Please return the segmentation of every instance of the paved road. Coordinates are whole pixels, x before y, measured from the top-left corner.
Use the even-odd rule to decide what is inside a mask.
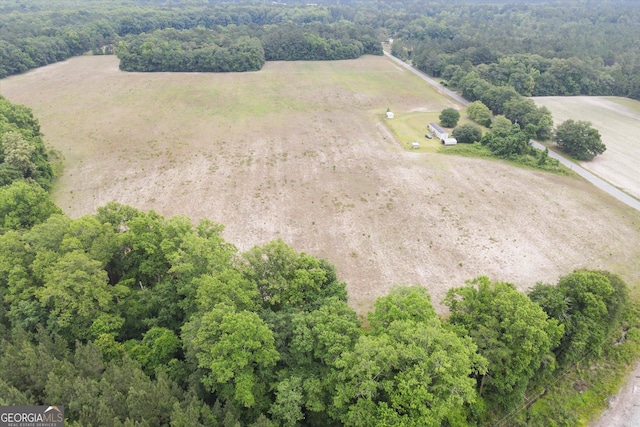
[[[569,160],[557,153],[550,150],[549,152],[549,156],[560,161],[565,166],[573,171],[603,191],[604,191],[631,207],[639,211],[640,211],[640,201],[632,197],[600,178],[578,165]],[[545,146],[537,142],[532,140],[533,146],[541,150],[545,150]]]
[[[562,164],[576,173],[597,187],[636,210],[640,211],[640,201],[632,197],[613,186],[607,182],[588,171],[582,167],[559,154],[549,149],[549,156],[558,160]],[[444,87],[436,81],[404,62],[386,52],[384,54],[398,64],[406,68],[428,83],[434,86],[440,91],[465,106],[470,102],[456,93]],[[544,145],[532,140],[533,146],[541,150],[545,149]]]
[[[399,59],[393,56],[389,53],[385,51],[384,54],[388,57],[394,61],[399,65],[409,70],[425,81],[434,86],[439,90],[448,96],[460,103],[467,106],[470,102],[462,97],[456,93],[446,88],[440,84],[435,80],[429,77],[420,71],[414,68],[410,65]]]

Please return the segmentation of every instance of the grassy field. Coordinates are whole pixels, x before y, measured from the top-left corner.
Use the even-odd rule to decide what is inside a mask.
[[[624,98],[608,97],[542,97],[533,99],[540,106],[544,105],[552,112],[556,126],[568,119],[590,121],[601,134],[603,143],[607,146],[607,150],[601,155],[588,162],[581,162],[582,166],[605,179],[622,190],[635,197],[640,199],[640,136],[640,102]]]
[[[439,142],[423,138],[426,127],[444,107],[458,107],[408,71],[379,56],[336,62],[270,62],[260,72],[236,74],[120,73],[115,56],[77,58],[0,81],[0,93],[13,102],[25,104],[35,111],[49,144],[64,155],[64,169],[53,194],[58,204],[73,217],[93,213],[98,206],[113,200],[170,215],[184,214],[196,220],[207,217],[226,226],[225,237],[242,251],[280,237],[298,250],[331,260],[348,286],[351,305],[361,313],[370,309],[374,300],[397,284],[420,284],[428,288],[437,309],[447,290],[481,274],[526,288],[539,281],[554,282],[577,267],[604,268],[620,274],[633,286],[640,282],[640,215],[579,179],[516,168],[500,161],[438,154]],[[410,151],[407,144],[419,138],[423,148]],[[384,118],[387,107],[396,114],[390,122]]]
[[[433,122],[438,123],[439,119],[440,111],[411,111],[398,114],[391,120],[386,120],[386,124],[402,147],[406,149],[418,152],[438,152],[452,147],[444,147],[440,140],[436,138],[427,139],[424,135],[428,133],[431,134],[428,128],[429,123]],[[466,116],[466,109],[460,106],[461,112],[461,117],[457,125],[469,123],[475,123]],[[412,142],[419,142],[420,149],[412,149]]]

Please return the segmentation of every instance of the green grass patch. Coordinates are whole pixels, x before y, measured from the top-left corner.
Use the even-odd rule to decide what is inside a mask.
[[[429,133],[428,128],[429,123],[438,120],[439,112],[412,112],[408,113],[396,112],[394,119],[386,119],[386,123],[389,128],[396,138],[405,149],[420,152],[437,152],[441,144],[440,140],[435,138],[427,139],[424,134]],[[412,143],[416,141],[420,143],[420,149],[412,149]]]
[[[440,153],[453,155],[457,155],[466,157],[489,158],[494,158],[493,154],[487,147],[482,145],[478,142],[471,144],[458,144],[451,146],[447,146],[441,145],[438,151]]]
[[[640,113],[640,101],[635,100],[633,99],[617,97],[606,97],[605,99],[609,100],[623,106],[628,108],[633,111]]]
[[[429,123],[439,123],[439,118],[441,111],[433,111],[431,112],[422,112],[394,113],[395,117],[391,120],[387,120],[387,125],[397,139],[405,149],[420,152],[445,152],[449,154],[455,154],[470,157],[491,157],[482,150],[463,148],[455,148],[451,146],[444,147],[439,139],[433,138],[429,139],[424,136],[431,133],[428,128]],[[465,124],[470,124],[479,125],[468,117],[465,109],[460,110],[461,116],[456,127]],[[420,142],[420,149],[416,150],[411,148],[414,141]],[[483,135],[490,129],[480,126]],[[449,132],[450,136],[455,128],[446,128]],[[469,146],[472,144],[461,144]],[[459,143],[456,147],[460,147]]]
[[[386,121],[387,125],[396,138],[405,149],[419,152],[438,152],[442,150],[443,146],[440,140],[434,137],[430,139],[426,138],[424,134],[431,134],[427,126],[433,122],[438,124],[439,120],[440,111],[432,111],[428,112],[420,111],[418,112],[394,112],[395,117]],[[461,110],[461,117],[457,126],[468,123],[475,123],[466,116],[465,110]],[[412,148],[412,143],[418,141],[421,147],[417,150]],[[475,155],[467,155],[469,157],[478,157]],[[449,129],[450,134],[454,129]],[[460,155],[465,155],[461,152]]]

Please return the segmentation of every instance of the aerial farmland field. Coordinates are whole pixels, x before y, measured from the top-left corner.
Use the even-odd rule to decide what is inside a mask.
[[[64,156],[63,168],[53,194],[57,204],[72,217],[93,213],[97,207],[113,200],[169,216],[183,214],[197,220],[205,217],[225,225],[225,238],[242,250],[280,238],[297,249],[327,259],[337,267],[339,277],[347,283],[351,305],[361,313],[370,309],[374,300],[396,284],[419,284],[427,287],[438,310],[446,290],[478,275],[511,282],[523,290],[539,281],[551,282],[579,267],[610,269],[634,285],[640,284],[640,273],[632,266],[640,264],[640,215],[578,178],[537,172],[496,161],[443,155],[429,149],[408,151],[407,142],[423,136],[428,124],[444,108],[456,105],[408,71],[381,56],[348,61],[324,62],[271,62],[258,72],[233,74],[169,73],[127,73],[119,71],[115,56],[84,56],[0,81],[0,93],[11,101],[31,107],[41,123],[46,141]],[[390,128],[384,116],[388,107],[403,126]]]
[[[533,99],[540,106],[546,106],[552,112],[556,126],[568,119],[590,121],[595,129],[599,130],[603,142],[607,147],[605,153],[587,162],[580,162],[581,166],[596,174],[636,198],[640,199],[640,132],[640,101],[615,97],[595,97],[580,96],[576,97],[538,97]]]

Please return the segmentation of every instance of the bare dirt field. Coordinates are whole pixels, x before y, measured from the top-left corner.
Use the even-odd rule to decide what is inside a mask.
[[[595,129],[599,130],[603,142],[607,147],[606,151],[589,162],[581,162],[580,165],[636,198],[640,200],[640,102],[624,98],[579,96],[577,97],[541,97],[533,98],[537,105],[547,107],[552,112],[556,126],[568,119],[590,121]]]
[[[242,251],[280,237],[296,249],[330,260],[348,286],[351,305],[362,314],[370,309],[375,299],[397,284],[419,284],[428,288],[437,309],[447,290],[479,275],[513,283],[523,290],[539,281],[551,282],[579,267],[610,269],[635,286],[640,279],[640,215],[577,178],[557,176],[515,167],[496,161],[405,150],[385,123],[384,114],[389,106],[401,120],[403,114],[425,113],[425,131],[429,116],[453,104],[414,75],[382,57],[366,57],[353,61],[268,63],[261,72],[236,74],[120,73],[116,57],[80,57],[0,81],[0,95],[33,108],[49,144],[64,155],[64,169],[53,196],[59,205],[73,218],[95,212],[96,207],[113,200],[168,215],[184,214],[194,219],[208,218],[225,225],[225,237]]]

